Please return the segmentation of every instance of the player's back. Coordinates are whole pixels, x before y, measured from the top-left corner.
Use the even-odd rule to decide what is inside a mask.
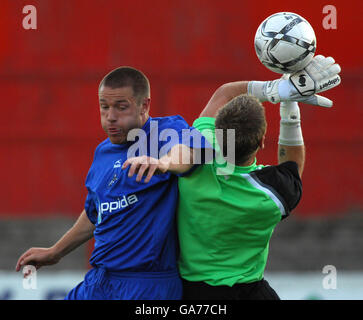
[[[250,166],[245,167],[235,166],[233,172],[224,174],[218,161],[214,161],[198,167],[192,174],[179,179],[178,229],[181,252],[179,267],[182,277],[190,281],[203,281],[212,285],[232,285],[236,283],[247,283],[262,279],[267,259],[269,241],[275,226],[280,220],[288,215],[290,210],[296,205],[301,194],[301,182],[297,173],[297,167],[295,163],[289,162],[276,166],[268,166],[256,165],[256,161]],[[198,121],[194,125],[197,129],[209,127],[214,132],[214,122],[208,118]]]

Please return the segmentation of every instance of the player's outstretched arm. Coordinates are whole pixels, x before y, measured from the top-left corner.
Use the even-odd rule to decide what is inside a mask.
[[[23,266],[28,265],[34,265],[38,269],[43,266],[56,264],[61,258],[85,242],[92,238],[95,227],[90,221],[87,216],[85,210],[84,210],[72,228],[53,246],[49,248],[32,248],[28,250],[23,254],[19,258],[16,265],[16,271],[19,271]]]
[[[277,103],[287,101],[298,101],[308,104],[326,107],[331,107],[334,103],[329,99],[316,94],[322,92],[329,90],[339,85],[341,81],[339,74],[341,69],[332,57],[325,57],[318,54],[306,68],[291,75],[285,75],[280,79],[272,81],[237,81],[224,84],[216,90],[201,113],[199,117],[215,117],[219,109],[235,97],[245,93],[257,97],[261,102],[268,101],[272,103]]]
[[[280,105],[280,130],[278,146],[278,163],[289,161],[293,161],[297,163],[300,177],[301,177],[303,172],[305,160],[305,149],[301,127],[300,112],[299,107],[297,102],[281,102]]]
[[[167,172],[171,172],[177,174],[181,174],[186,172],[190,170],[193,166],[195,162],[193,150],[185,145],[179,144],[172,147],[168,154],[158,159],[146,156],[135,157],[127,159],[123,164],[122,169],[126,169],[129,167],[128,177],[131,177],[136,174],[136,181],[140,182],[145,175],[144,183],[148,183],[154,174],[158,174]]]

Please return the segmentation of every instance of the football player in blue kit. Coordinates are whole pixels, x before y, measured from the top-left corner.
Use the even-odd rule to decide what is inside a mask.
[[[96,299],[103,300],[135,300],[182,299],[182,286],[177,267],[177,242],[175,222],[175,214],[178,196],[177,176],[170,173],[165,173],[153,176],[149,183],[140,183],[127,177],[127,170],[122,170],[122,165],[134,150],[132,156],[149,155],[156,152],[162,157],[174,146],[183,144],[193,148],[204,148],[204,138],[186,123],[182,117],[174,116],[153,118],[149,115],[150,101],[150,88],[149,81],[143,73],[131,67],[121,67],[114,70],[104,77],[99,86],[99,96],[101,124],[108,138],[97,146],[85,183],[88,191],[84,209],[74,226],[55,244],[49,248],[31,248],[20,257],[15,268],[18,272],[23,265],[33,265],[37,268],[57,263],[61,258],[94,236],[95,243],[90,262],[92,269],[86,274],[85,279],[68,293],[65,299],[76,300]],[[182,135],[186,129],[194,132],[187,140]],[[166,139],[174,132],[178,133],[176,138]],[[129,136],[133,136],[135,141],[130,141]]]

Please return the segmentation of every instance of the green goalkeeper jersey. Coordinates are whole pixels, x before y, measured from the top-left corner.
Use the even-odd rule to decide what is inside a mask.
[[[214,160],[198,167],[190,174],[179,179],[178,229],[180,245],[179,271],[182,277],[190,281],[203,281],[213,286],[224,285],[231,286],[237,283],[247,283],[262,280],[267,260],[269,242],[274,228],[279,221],[288,216],[290,212],[299,202],[302,190],[296,162],[286,162],[277,166],[256,165],[256,159],[250,167],[235,166],[233,171],[219,154],[219,149],[215,136],[215,118],[205,118],[196,119],[193,126],[203,133],[209,141],[215,145],[216,155]]]

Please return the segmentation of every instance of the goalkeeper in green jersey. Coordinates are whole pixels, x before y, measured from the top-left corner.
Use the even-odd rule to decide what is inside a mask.
[[[297,101],[330,108],[333,101],[315,94],[336,87],[340,82],[340,68],[331,57],[316,56],[310,65],[303,70],[289,77],[267,82],[249,81],[227,83],[217,89],[193,126],[202,132],[214,147],[213,159],[201,165],[196,165],[196,151],[180,145],[172,148],[169,154],[159,159],[141,157],[128,159],[124,164],[124,168],[130,166],[129,177],[136,173],[138,182],[146,175],[144,182],[148,182],[154,173],[169,171],[179,174],[178,228],[180,247],[179,270],[183,281],[184,299],[200,300],[279,299],[276,293],[263,278],[268,255],[269,242],[273,231],[279,221],[289,216],[290,212],[296,207],[301,197],[302,189],[301,177],[305,159],[305,151],[300,123],[300,113]],[[261,101],[267,100],[276,103],[280,102],[280,131],[278,149],[278,165],[263,166],[257,164],[256,155],[264,146],[266,127],[265,113]],[[306,77],[304,84],[298,79],[302,76]]]

